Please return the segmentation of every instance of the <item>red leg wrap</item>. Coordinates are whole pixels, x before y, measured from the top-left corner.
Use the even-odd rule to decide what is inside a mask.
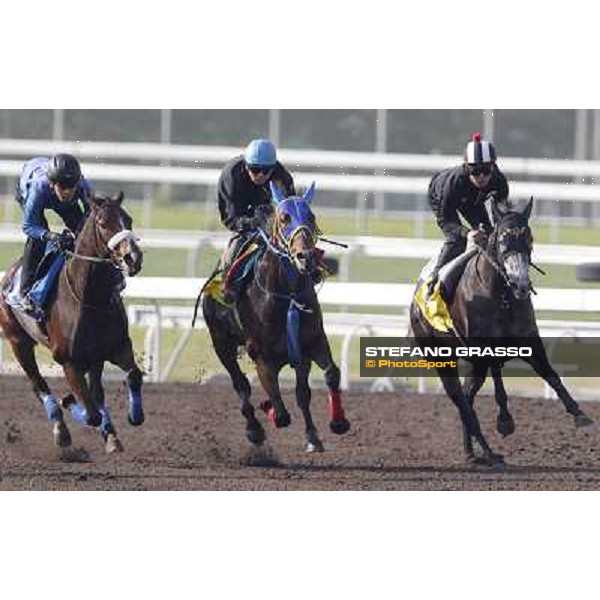
[[[345,418],[345,414],[343,408],[342,409],[341,392],[338,390],[334,391],[329,391],[329,407],[330,417],[332,421],[340,421]]]

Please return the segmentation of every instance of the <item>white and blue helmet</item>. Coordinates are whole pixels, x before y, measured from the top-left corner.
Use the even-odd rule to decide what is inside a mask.
[[[244,156],[245,163],[250,166],[269,167],[274,167],[276,163],[276,149],[273,143],[267,139],[255,139],[250,142],[245,151]]]

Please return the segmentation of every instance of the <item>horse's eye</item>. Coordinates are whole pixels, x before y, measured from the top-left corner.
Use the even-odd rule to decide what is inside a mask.
[[[286,225],[290,224],[291,220],[291,216],[288,214],[282,214],[281,216],[281,220],[284,225]]]

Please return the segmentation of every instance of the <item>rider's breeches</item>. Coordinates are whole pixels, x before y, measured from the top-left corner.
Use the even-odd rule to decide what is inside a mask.
[[[246,236],[239,234],[235,234],[230,240],[227,248],[222,254],[220,262],[220,269],[226,273],[235,261],[247,240]]]
[[[28,237],[25,246],[23,257],[23,266],[21,280],[20,290],[23,297],[27,294],[35,282],[37,269],[45,253],[45,242],[39,239]]]
[[[437,275],[442,266],[448,263],[452,260],[457,257],[465,251],[467,242],[466,239],[459,235],[447,235],[439,255],[434,272]]]

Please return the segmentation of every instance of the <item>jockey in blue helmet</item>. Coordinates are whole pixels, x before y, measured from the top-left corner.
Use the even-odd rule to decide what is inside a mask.
[[[219,211],[222,223],[234,233],[225,252],[221,258],[218,268],[225,272],[230,268],[244,245],[260,225],[265,223],[266,219],[272,211],[270,181],[275,182],[286,196],[295,195],[294,181],[287,169],[278,161],[275,145],[269,139],[255,139],[250,142],[241,156],[234,157],[223,168],[219,178],[217,189]]]

